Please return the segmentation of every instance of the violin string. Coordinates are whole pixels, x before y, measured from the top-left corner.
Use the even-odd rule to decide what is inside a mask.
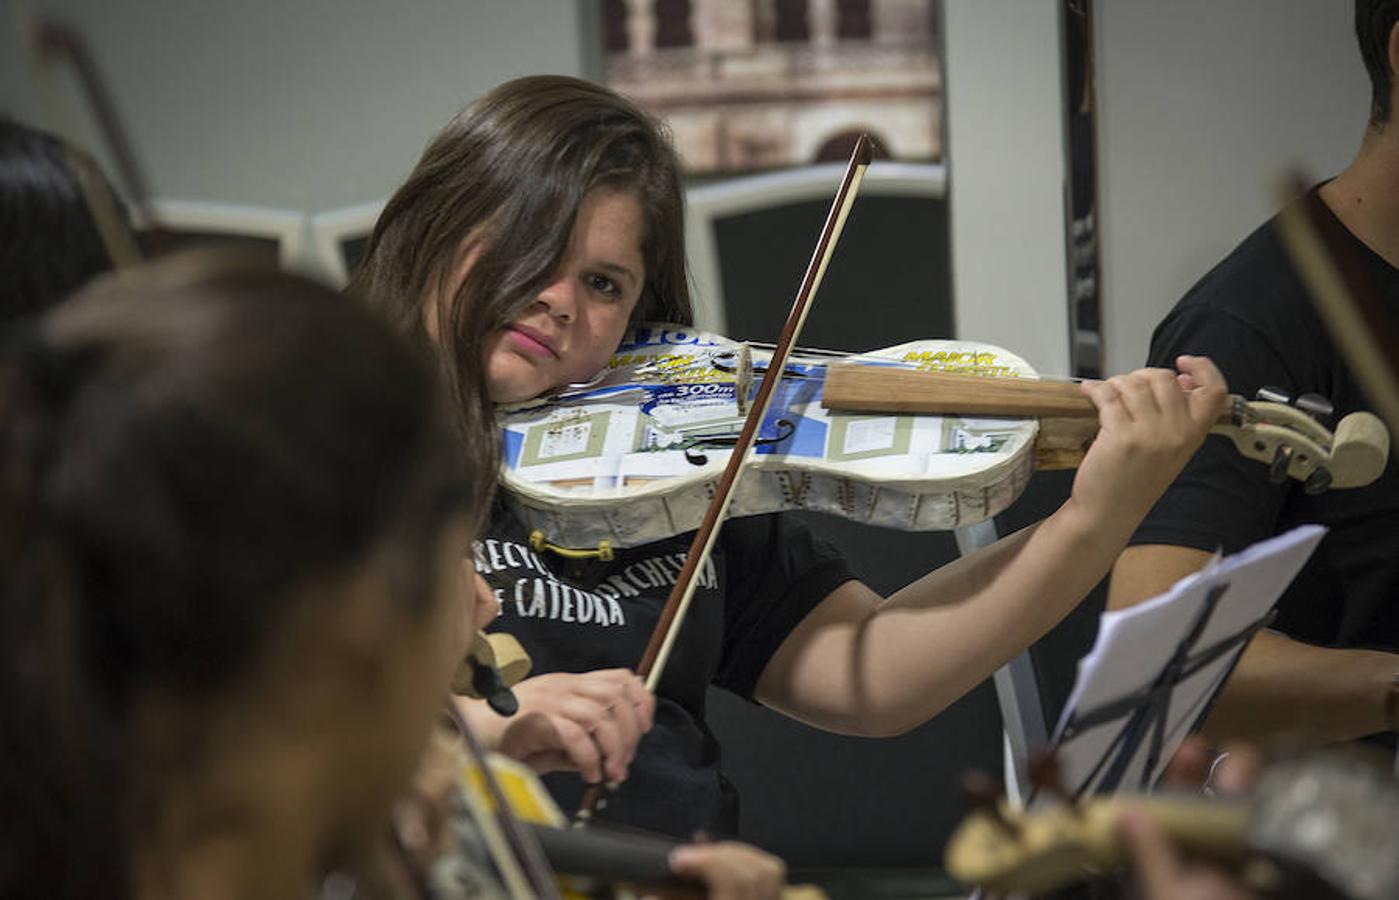
[[[955,367],[930,368],[926,363],[908,360],[888,359],[870,356],[863,361],[893,368],[928,371],[950,374],[981,374],[974,371],[974,367],[970,367],[968,371],[960,371]],[[817,348],[798,347],[792,351],[794,357],[811,356],[847,360],[873,351],[839,351]],[[1048,383],[1080,383],[1091,379],[1072,376],[1051,376],[1036,373],[1032,376],[1021,376]],[[770,351],[774,345],[761,342],[748,342],[749,346],[755,349]]]
[[[65,161],[76,180],[104,247],[115,266],[120,268],[138,263],[142,256],[135,239],[104,185],[94,173],[95,157],[84,158],[70,106],[60,99],[54,61],[60,58],[66,62],[91,107],[93,122],[105,139],[113,162],[126,184],[129,200],[146,228],[155,227],[155,219],[150,209],[145,179],[136,160],[87,45],[78,33],[61,23],[36,17],[28,13],[27,4],[17,6],[17,16],[22,32],[28,31],[31,69],[41,89],[41,101],[47,115],[49,128],[63,138]]]
[[[468,756],[476,766],[489,795],[496,808],[496,820],[507,835],[520,862],[524,867],[536,894],[530,894],[527,889],[522,896],[537,896],[557,900],[561,899],[549,865],[536,839],[523,828],[511,809],[503,791],[490,768],[487,756],[464,717],[449,697],[446,712],[460,735]]]

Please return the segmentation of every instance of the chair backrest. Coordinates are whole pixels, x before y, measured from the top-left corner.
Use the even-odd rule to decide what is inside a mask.
[[[952,336],[945,168],[941,165],[877,161],[869,167],[809,319],[802,344],[839,349],[870,349],[919,337]],[[694,286],[697,325],[739,339],[774,340],[795,295],[845,165],[824,164],[689,188],[687,195],[687,245]]]
[[[178,200],[156,200],[150,206],[160,230],[158,249],[162,252],[201,246],[231,247],[266,255],[268,262],[297,270],[305,269],[306,215],[298,211],[237,204]],[[137,240],[148,253],[151,247],[141,223],[137,223]]]
[[[310,251],[317,271],[337,287],[342,287],[348,282],[350,274],[363,257],[374,225],[386,201],[381,200],[313,215],[309,219]]]

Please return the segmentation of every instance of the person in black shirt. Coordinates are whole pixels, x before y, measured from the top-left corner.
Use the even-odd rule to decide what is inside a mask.
[[[733,834],[736,810],[719,768],[719,749],[705,726],[704,691],[711,682],[827,731],[876,736],[898,734],[929,719],[1054,625],[1102,577],[1149,506],[1199,444],[1224,402],[1224,384],[1207,359],[1182,357],[1180,371],[1148,370],[1084,387],[1100,411],[1102,427],[1064,507],[1039,524],[927,576],[886,599],[851,577],[837,553],[783,515],[728,522],[654,701],[632,674],[686,548],[683,539],[627,550],[610,563],[576,563],[555,554],[529,552],[522,530],[502,505],[477,544],[475,562],[503,606],[497,625],[520,636],[541,672],[516,688],[524,715],[504,721],[475,703],[466,712],[491,742],[518,756],[578,770],[586,780],[624,782],[603,816],[684,837],[697,828]],[[675,155],[653,119],[607,89],[572,78],[541,76],[507,82],[468,107],[431,141],[417,166],[384,208],[351,288],[382,308],[452,373],[463,439],[490,441],[494,404],[525,401],[591,377],[607,363],[629,322],[690,320],[683,238],[683,200]],[[556,785],[567,801],[577,796],[578,780]]]
[[[1399,728],[1395,679],[1399,666],[1399,475],[1393,455],[1380,479],[1368,487],[1307,496],[1296,483],[1270,485],[1265,470],[1240,459],[1224,438],[1212,436],[1148,515],[1113,570],[1108,606],[1118,608],[1152,597],[1205,564],[1217,548],[1229,553],[1298,524],[1316,521],[1331,530],[1280,602],[1273,630],[1260,633],[1248,647],[1205,725],[1206,735],[1216,742],[1232,739],[1268,740],[1282,735],[1317,742],[1346,740]],[[1312,391],[1331,400],[1336,418],[1371,406],[1317,315],[1271,221],[1253,233],[1187,293],[1154,332],[1148,364],[1159,365],[1180,353],[1206,354],[1216,361],[1234,390],[1247,396],[1264,386],[1278,386],[1294,396]],[[1386,304],[1399,305],[1399,130],[1393,126],[1394,72],[1399,60],[1399,2],[1357,0],[1356,31],[1373,87],[1372,116],[1356,158],[1342,173],[1315,189],[1330,216],[1323,226],[1361,266]]]

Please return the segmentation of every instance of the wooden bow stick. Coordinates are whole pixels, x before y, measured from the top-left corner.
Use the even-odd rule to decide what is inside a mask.
[[[726,515],[742,470],[753,445],[759,426],[767,415],[773,392],[797,339],[816,291],[823,277],[871,157],[871,143],[863,133],[858,140],[769,364],[705,515],[687,553],[685,563],[670,593],[637,670],[648,690],[655,692],[696,586],[696,576],[710,555],[721,524]],[[602,797],[599,786],[593,786],[585,794],[579,818],[590,817]]]

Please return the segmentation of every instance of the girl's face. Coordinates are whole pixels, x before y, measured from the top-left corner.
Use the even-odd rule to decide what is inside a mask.
[[[523,402],[570,383],[588,380],[603,368],[619,343],[645,285],[646,274],[642,252],[645,227],[641,205],[633,191],[599,187],[588,194],[580,206],[569,245],[554,278],[514,322],[489,337],[486,343],[486,370],[491,399],[498,403]],[[471,264],[469,257],[460,277]]]

